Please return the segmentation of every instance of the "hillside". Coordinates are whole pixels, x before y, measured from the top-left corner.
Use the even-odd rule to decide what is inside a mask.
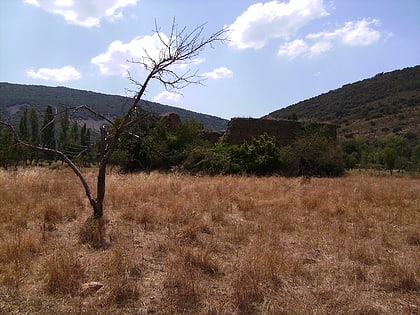
[[[131,98],[114,95],[110,95],[93,92],[62,87],[50,87],[44,86],[15,84],[0,82],[0,112],[3,116],[10,117],[16,121],[20,115],[20,111],[25,105],[31,107],[36,107],[40,112],[44,111],[47,104],[60,109],[67,106],[88,105],[98,112],[113,118],[120,116],[131,104],[132,100]],[[222,130],[226,129],[227,121],[221,118],[209,115],[194,112],[179,108],[148,101],[142,101],[141,106],[144,108],[160,114],[171,112],[175,112],[180,116],[182,120],[195,119],[199,121],[204,125],[205,129],[216,130]],[[89,119],[87,113],[80,113],[80,118],[90,127],[96,128],[101,122]]]
[[[340,126],[338,131],[340,137],[349,138],[359,134],[369,140],[373,140],[393,132],[400,135],[414,134],[420,140],[420,66],[416,66],[386,73],[381,73],[371,78],[345,85],[340,88],[270,113],[265,117],[287,119],[293,117],[300,119],[309,119],[314,118],[320,121],[334,123]]]

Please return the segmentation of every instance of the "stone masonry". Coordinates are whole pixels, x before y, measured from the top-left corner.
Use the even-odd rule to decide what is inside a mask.
[[[257,137],[265,133],[266,133],[270,136],[275,138],[278,144],[283,145],[288,145],[292,143],[302,127],[303,123],[298,121],[288,120],[262,119],[248,118],[234,118],[229,121],[228,128],[224,136],[225,141],[230,144],[241,144],[247,141],[251,141],[253,137]],[[337,138],[337,125],[322,123],[322,125],[326,127],[331,137],[335,139]]]

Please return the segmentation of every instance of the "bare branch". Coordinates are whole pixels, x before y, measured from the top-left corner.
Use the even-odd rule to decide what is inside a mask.
[[[76,110],[78,110],[82,109],[86,110],[91,113],[97,117],[102,118],[100,119],[104,120],[110,124],[110,125],[115,126],[115,122],[111,120],[104,115],[94,110],[90,107],[87,105],[82,105],[74,108]]]
[[[186,28],[178,29],[175,18],[174,17],[169,34],[166,38],[155,21],[155,29],[154,31],[157,35],[161,45],[161,49],[158,57],[154,58],[149,54],[146,51],[142,60],[130,60],[130,62],[141,65],[144,69],[150,73],[152,79],[155,79],[163,85],[165,89],[170,90],[182,89],[191,84],[201,84],[204,78],[199,76],[197,72],[191,73],[188,71],[182,74],[176,73],[176,67],[182,65],[192,64],[195,57],[207,46],[211,46],[217,42],[223,42],[227,40],[227,29],[222,29],[206,38],[202,36],[206,24],[199,25],[188,33]]]

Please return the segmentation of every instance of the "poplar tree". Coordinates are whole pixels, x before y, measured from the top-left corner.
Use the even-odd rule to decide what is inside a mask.
[[[42,128],[41,130],[42,146],[51,149],[56,149],[55,130],[55,115],[54,115],[52,107],[48,105],[45,112],[44,117]]]
[[[39,127],[39,123],[38,116],[37,112],[35,108],[31,108],[30,115],[30,125],[31,135],[30,139],[32,144],[34,145],[38,145],[40,141]]]
[[[19,133],[21,138],[26,141],[29,140],[28,118],[28,108],[25,106],[23,109],[20,120],[19,127]]]
[[[69,133],[70,123],[68,110],[67,112],[66,110],[62,115],[60,119],[60,128],[58,138],[58,148],[64,152],[68,151]]]

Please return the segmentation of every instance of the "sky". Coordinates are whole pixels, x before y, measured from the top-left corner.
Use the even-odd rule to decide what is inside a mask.
[[[143,99],[228,119],[234,117],[261,117],[271,112],[340,87],[345,84],[372,77],[378,73],[391,71],[420,64],[420,0],[285,0],[271,1],[239,0],[0,0],[0,82],[67,87],[109,94],[132,96],[136,87],[128,77],[128,72],[138,83],[143,81],[147,73],[138,65],[126,60],[142,60],[145,50],[151,54],[159,48],[159,38],[154,31],[157,23],[161,35],[168,35],[174,18],[178,26],[190,30],[206,22],[203,36],[208,36],[222,29],[228,30],[228,41],[208,47],[188,65],[190,70],[205,79],[203,84],[189,86],[179,91],[167,91],[157,82],[151,82]],[[175,71],[186,71],[179,66]]]

